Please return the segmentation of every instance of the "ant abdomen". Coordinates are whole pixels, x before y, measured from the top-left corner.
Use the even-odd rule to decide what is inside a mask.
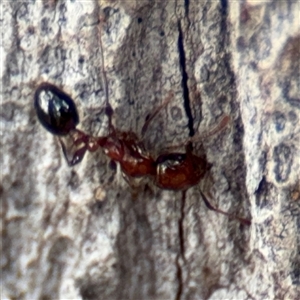
[[[211,165],[207,161],[205,156],[201,157],[194,155],[191,151],[187,150],[187,153],[170,153],[161,155],[157,158],[156,163],[156,173],[155,184],[159,187],[164,189],[175,190],[185,190],[199,183],[200,180],[205,176],[206,172],[210,169]]]
[[[46,130],[55,135],[66,135],[70,133],[70,131],[74,130],[79,122],[79,117],[77,111],[76,106],[72,99],[66,94],[54,85],[47,83],[42,83],[37,89],[35,93],[34,99],[34,103],[37,115],[40,122],[46,129]]]

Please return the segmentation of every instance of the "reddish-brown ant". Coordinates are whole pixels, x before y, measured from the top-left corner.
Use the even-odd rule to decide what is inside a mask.
[[[72,166],[80,162],[87,151],[93,152],[100,148],[104,150],[105,154],[113,160],[119,163],[122,171],[127,177],[132,178],[147,176],[153,179],[154,184],[160,188],[171,190],[186,190],[191,187],[198,184],[205,175],[211,166],[207,161],[206,156],[198,156],[192,153],[191,147],[187,144],[185,153],[168,153],[160,155],[156,160],[145,150],[143,145],[132,132],[119,132],[110,124],[110,131],[107,136],[99,137],[94,137],[76,129],[79,119],[76,107],[72,99],[66,94],[56,87],[48,83],[42,83],[37,89],[35,95],[35,107],[40,123],[50,132],[55,135],[62,136],[68,136],[71,140],[71,148],[67,147],[65,143],[61,140],[62,149],[69,165]],[[238,220],[242,223],[248,225],[252,224],[249,220],[231,215],[212,206],[206,198],[202,191],[201,194],[207,207],[210,209]],[[210,135],[221,130],[227,125],[230,118],[226,116],[214,130],[209,133]],[[171,92],[164,102],[163,106],[167,104],[172,96]],[[149,119],[150,120],[158,113],[158,109]],[[142,131],[145,131],[148,124],[147,121]],[[109,105],[109,111],[113,111]],[[189,142],[194,140],[192,137]]]

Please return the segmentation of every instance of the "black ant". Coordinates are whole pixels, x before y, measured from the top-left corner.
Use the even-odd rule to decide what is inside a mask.
[[[110,122],[110,131],[107,136],[95,137],[89,135],[81,131],[76,128],[79,122],[79,118],[76,106],[71,97],[66,94],[54,85],[47,83],[43,83],[36,89],[34,102],[37,115],[40,122],[50,133],[63,137],[67,136],[71,138],[71,142],[72,150],[70,154],[64,142],[60,139],[61,145],[66,159],[69,165],[72,166],[80,162],[87,151],[93,152],[100,148],[103,148],[105,154],[114,161],[118,162],[124,175],[130,178],[134,178],[147,176],[151,178],[156,186],[162,189],[173,190],[186,190],[191,187],[197,185],[204,177],[211,167],[207,160],[205,155],[201,156],[194,155],[191,148],[187,142],[185,153],[168,153],[160,155],[155,159],[146,151],[143,145],[138,139],[136,135],[131,132],[123,132],[117,131]],[[252,224],[249,220],[229,214],[212,206],[201,191],[202,197],[207,207],[210,209],[238,220],[242,223],[248,225]],[[229,121],[229,117],[225,116],[217,127],[207,135],[213,134],[225,128]],[[161,107],[148,119],[144,126],[142,132],[145,131],[149,123],[158,112]],[[165,106],[170,100],[172,93],[170,93],[162,105]],[[112,109],[109,104],[108,111],[112,114]],[[189,142],[194,141],[194,138],[190,138]]]

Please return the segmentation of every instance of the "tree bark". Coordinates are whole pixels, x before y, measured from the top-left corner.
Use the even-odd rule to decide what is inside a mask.
[[[2,47],[1,159],[2,229],[2,297],[9,299],[295,299],[300,298],[300,142],[300,39],[299,2],[288,1],[284,2],[170,1],[54,1],[6,2],[2,4],[3,43]],[[80,164],[70,168],[65,161],[57,138],[44,130],[37,120],[33,104],[35,88],[43,81],[55,84],[74,99],[81,117],[80,129],[94,135],[107,134],[107,116],[104,109],[107,99],[114,109],[113,124],[119,131],[135,133],[153,157],[174,151],[167,148],[186,142],[190,136],[202,134],[215,126],[224,115],[230,116],[230,124],[221,132],[193,143],[194,154],[205,153],[212,167],[208,173],[212,183],[213,204],[226,211],[253,220],[250,227],[207,209],[201,197],[199,184],[182,193],[156,188],[150,180],[141,181],[134,190],[122,177],[119,166],[109,160],[102,150],[88,154]],[[170,91],[174,94],[172,101],[153,119],[144,135],[140,133],[147,117],[161,105]],[[185,151],[184,147],[175,151]]]

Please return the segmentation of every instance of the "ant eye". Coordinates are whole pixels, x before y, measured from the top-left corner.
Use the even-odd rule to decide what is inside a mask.
[[[35,93],[34,99],[34,103],[37,115],[40,122],[47,130],[53,134],[58,135],[67,135],[70,131],[74,129],[79,122],[79,117],[77,111],[76,106],[72,99],[66,94],[56,87],[50,84],[46,83],[42,83],[37,89]]]

